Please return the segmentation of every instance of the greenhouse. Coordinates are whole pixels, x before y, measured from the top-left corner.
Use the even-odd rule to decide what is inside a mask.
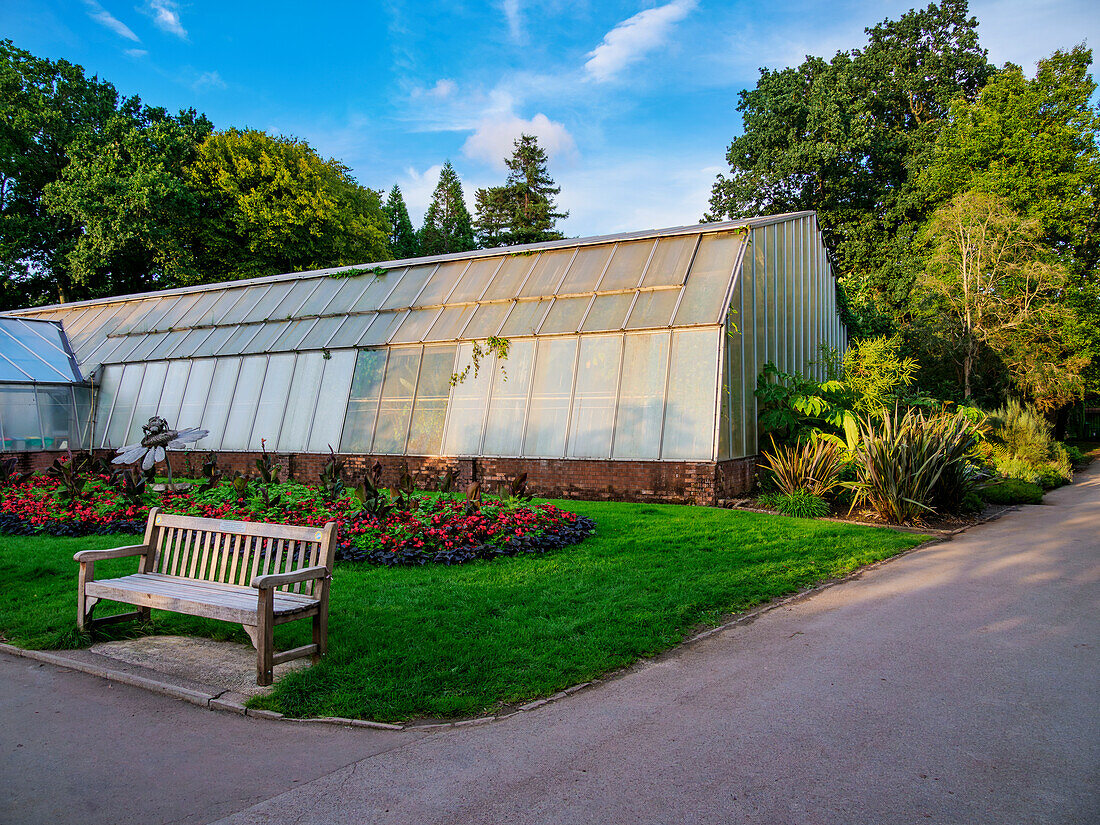
[[[449,467],[484,478],[526,471],[539,493],[708,501],[751,482],[752,457],[757,453],[755,378],[768,360],[785,370],[812,370],[821,344],[843,349],[845,333],[837,315],[833,275],[814,212],[615,235],[275,276],[18,311],[8,315],[62,323],[80,370],[95,377],[93,446],[109,449],[141,439],[141,425],[156,413],[178,428],[203,426],[210,434],[193,448],[230,458],[266,448],[314,468],[308,457],[335,451],[389,467],[398,459],[412,469]],[[491,350],[473,362],[490,338],[506,339],[506,358]]]
[[[83,380],[60,323],[11,317],[0,317],[0,442],[3,452],[79,449],[85,445],[91,418],[91,385]]]

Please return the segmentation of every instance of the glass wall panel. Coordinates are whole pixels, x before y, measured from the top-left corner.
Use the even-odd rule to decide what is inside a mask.
[[[498,302],[478,306],[472,319],[467,326],[463,333],[466,338],[483,338],[496,335],[506,315],[511,308],[512,304],[507,302]]]
[[[499,335],[505,337],[533,335],[541,323],[550,304],[550,299],[533,301],[519,301],[514,304]]]
[[[682,289],[647,290],[639,293],[626,325],[626,329],[639,329],[663,327],[669,326],[672,314]]]
[[[726,460],[731,457],[730,452],[731,404],[728,361],[723,364],[722,375],[722,380],[719,386],[720,400],[720,416],[718,432],[719,443],[718,460]]]
[[[313,410],[317,410],[317,398],[321,385],[321,376],[324,371],[324,361],[320,352],[305,352],[300,354],[294,366],[294,377],[290,383],[290,391],[287,398],[286,413],[283,417],[283,428],[279,430],[278,443],[278,452],[300,452],[305,450],[309,437],[309,427],[313,420]],[[329,406],[327,397],[322,405],[322,415],[332,415],[333,410]],[[271,375],[271,366],[267,368],[268,375]]]
[[[515,298],[528,275],[537,261],[538,256],[531,254],[516,254],[506,257],[484,294],[483,300],[498,300]]]
[[[370,326],[358,343],[360,347],[380,345],[387,342],[403,319],[408,314],[405,310],[395,312],[381,312],[376,315]]]
[[[43,440],[34,386],[3,385],[0,389],[0,428],[3,432],[2,446],[5,451],[18,451],[42,449]]]
[[[403,322],[397,332],[390,340],[394,343],[416,343],[422,341],[441,312],[439,306],[427,309],[414,309],[408,312]]]
[[[597,288],[601,291],[635,288],[640,282],[647,262],[654,248],[655,242],[651,240],[618,243],[607,270]]]
[[[426,266],[410,267],[402,276],[400,282],[386,301],[382,308],[387,309],[392,309],[409,307],[435,270],[436,265],[424,265]]]
[[[444,309],[425,337],[429,341],[444,341],[457,339],[476,309],[476,305],[467,304],[456,306],[449,306]]]
[[[523,452],[524,456],[559,457],[564,456],[574,369],[577,351],[577,337],[539,339],[535,367],[533,372],[530,404]]]
[[[255,418],[249,442],[249,449],[259,450],[263,447],[274,450],[279,438],[279,431],[287,408],[289,388],[294,370],[296,355],[291,353],[270,356],[255,414]]]
[[[720,329],[678,330],[673,335],[661,457],[667,459],[687,459],[710,460],[714,444],[717,382],[717,363]]]
[[[532,339],[511,342],[508,358],[493,369],[490,407],[485,431],[483,451],[485,455],[519,456],[521,449],[528,394],[534,357],[535,343]]]
[[[487,286],[507,258],[503,259],[496,258],[471,261],[464,272],[461,268],[467,262],[456,262],[444,266],[455,266],[461,274],[457,278],[457,284],[446,300],[451,303],[475,302],[479,299]]]
[[[683,236],[660,239],[655,250],[641,285],[645,287],[679,285],[683,283],[694,252],[698,236],[688,235]]]
[[[89,437],[89,432],[91,428],[92,402],[92,388],[86,385],[74,385],[73,389],[76,408],[77,426],[80,448],[92,447]]]
[[[224,358],[216,361],[204,411],[201,426],[209,431],[207,449],[229,448],[228,444],[224,443],[224,435],[229,414],[234,402],[234,391],[242,364],[242,358]],[[256,386],[257,394],[260,388]]]
[[[470,263],[467,261],[451,261],[439,265],[416,300],[417,306],[424,306],[439,305],[447,302],[448,297],[455,288]],[[495,260],[493,264],[499,264]]]
[[[127,364],[124,369],[107,429],[104,446],[116,448],[126,445],[130,422],[141,386],[145,368],[145,363]]]
[[[375,276],[365,291],[355,302],[348,311],[352,312],[362,312],[378,310],[389,294],[399,282],[405,269],[398,268],[387,271],[384,275]]]
[[[623,365],[615,423],[613,459],[657,459],[659,455],[669,348],[669,332],[640,334],[627,334],[624,339]]]
[[[545,320],[539,329],[539,333],[544,335],[548,334],[577,332],[582,319],[592,299],[586,295],[585,297],[563,298],[556,299]]]
[[[601,245],[579,248],[575,256],[564,281],[558,291],[562,294],[586,292],[594,291],[608,264],[613,248],[612,244]]]
[[[179,414],[188,377],[191,362],[184,360],[169,362],[167,373],[157,408],[156,414],[166,420],[171,428],[179,429],[178,422]]]
[[[558,291],[558,286],[574,254],[574,250],[568,249],[540,253],[526,282],[519,290],[518,297],[539,297],[553,295]]]
[[[410,419],[420,359],[420,347],[391,349],[384,379],[372,452],[378,453],[399,454],[404,452]]]
[[[452,388],[443,449],[443,455],[460,456],[478,455],[487,407],[489,390],[496,370],[496,356],[491,354],[481,360],[480,368],[475,376],[472,366],[464,379]],[[472,363],[472,343],[465,343],[458,346],[458,356],[455,369],[460,372]]]
[[[577,364],[577,375],[570,421],[569,456],[580,458],[606,458],[610,456],[622,343],[621,336],[586,336],[580,338],[580,349]]]
[[[107,366],[103,370],[99,385],[95,394],[95,413],[94,444],[99,447],[104,446],[107,427],[119,388],[124,368],[120,366]]]
[[[716,323],[720,321],[726,310],[725,300],[734,272],[737,254],[744,240],[741,234],[719,234],[705,236],[701,239],[675,319],[676,325],[687,324]]]
[[[222,450],[249,450],[251,433],[256,422],[256,408],[263,387],[268,358],[263,355],[242,358],[236,385],[231,395],[231,404],[221,446]]]
[[[142,426],[148,423],[148,419],[156,415],[167,372],[167,362],[150,362],[145,365],[145,371],[125,443],[128,444],[140,442],[143,436]]]
[[[592,306],[582,324],[582,332],[618,330],[622,328],[628,311],[634,298],[635,292],[606,295],[597,295],[593,301]]]
[[[347,407],[340,450],[349,453],[370,453],[380,392],[385,372],[387,349],[365,349],[359,351],[355,365]],[[324,385],[327,393],[328,380]],[[326,364],[326,376],[329,370]]]
[[[439,455],[441,446],[450,390],[450,380],[455,370],[456,345],[429,346],[424,349],[406,452],[411,455]]]
[[[40,384],[36,387],[38,414],[42,431],[44,449],[80,449],[80,443],[71,385],[52,385]]]
[[[313,418],[309,436],[308,447],[309,452],[327,452],[330,446],[335,450],[339,448],[345,421],[345,412],[348,408],[349,393],[358,353],[352,349],[333,351],[330,358],[326,360],[322,357],[324,368],[316,414]],[[366,438],[369,444],[370,433],[368,430]],[[373,411],[370,422],[373,427]]]
[[[181,405],[175,422],[177,429],[192,427],[207,427],[204,414],[208,398],[211,394],[211,382],[213,377],[216,361],[212,359],[203,359],[190,362],[190,367]],[[209,438],[194,446],[194,450],[208,448]]]

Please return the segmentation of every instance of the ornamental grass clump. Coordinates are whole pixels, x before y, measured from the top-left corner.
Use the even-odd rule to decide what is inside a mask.
[[[849,484],[856,494],[853,506],[866,505],[885,521],[902,524],[916,521],[935,510],[935,502],[958,494],[968,484],[977,484],[977,478],[965,469],[978,441],[978,428],[962,410],[952,415],[943,414],[930,416],[912,409],[904,413],[886,410],[876,422],[866,419],[860,421],[860,439],[853,453],[857,480]],[[946,481],[954,488],[953,492],[944,491]]]
[[[840,475],[846,463],[844,450],[835,439],[818,434],[807,440],[792,444],[778,445],[772,437],[772,449],[763,453],[764,470],[779,493],[790,496],[803,491],[821,499],[841,486]]]
[[[988,456],[999,476],[1038,484],[1046,490],[1071,482],[1073,477],[1073,462],[1065,446],[1054,439],[1050,423],[1034,409],[1011,398],[1004,407],[990,413],[990,432]]]

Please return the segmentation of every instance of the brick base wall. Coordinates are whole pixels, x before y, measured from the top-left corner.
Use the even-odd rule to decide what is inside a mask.
[[[717,462],[677,462],[514,458],[467,458],[376,455],[345,455],[345,477],[355,483],[370,473],[376,463],[382,466],[382,484],[394,486],[406,468],[421,488],[451,469],[458,472],[458,486],[463,487],[476,478],[486,490],[493,490],[526,471],[529,491],[541,497],[715,505],[719,500],[747,492],[754,484],[756,461],[755,457]],[[276,454],[285,477],[309,483],[316,480],[329,456],[325,454]],[[218,465],[224,474],[254,473],[259,452],[218,452]],[[172,451],[171,458],[174,475],[198,477],[205,453],[198,451]],[[12,453],[22,471],[41,472],[65,452]],[[115,451],[97,450],[97,454],[109,459]]]

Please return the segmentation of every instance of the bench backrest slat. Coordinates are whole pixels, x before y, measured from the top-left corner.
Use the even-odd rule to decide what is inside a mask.
[[[144,561],[143,572],[152,572],[195,580],[249,586],[256,575],[293,572],[303,568],[324,565],[332,569],[336,541],[327,539],[329,532],[320,528],[200,518],[161,513],[158,507],[150,511],[145,540],[154,550]],[[316,581],[283,585],[278,589],[312,596],[320,586]]]

